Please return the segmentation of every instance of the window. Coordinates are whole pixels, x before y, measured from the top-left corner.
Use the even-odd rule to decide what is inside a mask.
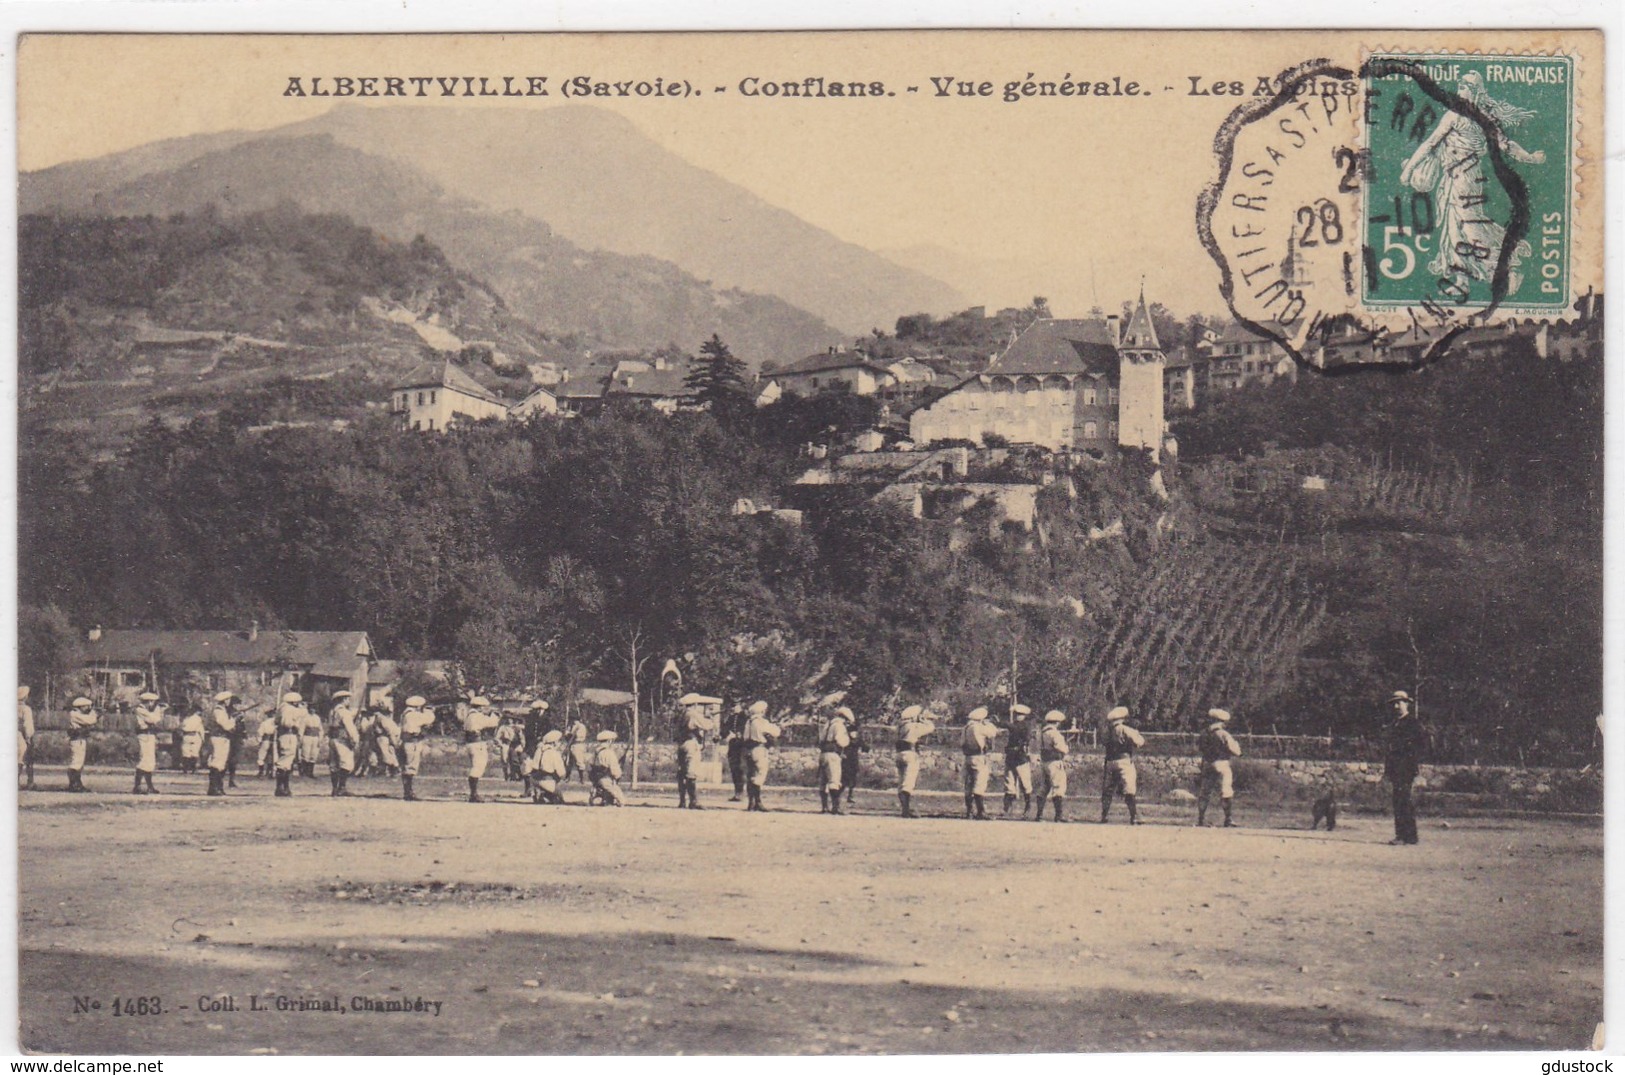
[[[437,393],[434,391],[429,392],[429,401],[431,405],[435,404],[436,402]]]
[[[415,420],[412,427],[416,430],[422,430],[422,420]]]
[[[145,673],[138,671],[125,671],[120,673],[121,685],[128,687],[137,687],[145,685]]]
[[[419,391],[417,394],[417,405],[421,406],[425,404],[425,393]]]
[[[428,421],[427,427],[428,431],[434,431],[434,419],[430,418]]]
[[[1096,390],[1092,387],[1084,388],[1083,397],[1083,401],[1085,405],[1092,406],[1096,404]]]
[[[1087,440],[1093,440],[1098,438],[1098,424],[1094,421],[1087,421],[1084,425],[1084,438]]]
[[[1119,392],[1117,388],[1113,387],[1108,389],[1108,404],[1113,405],[1117,405],[1119,401]]]
[[[1114,438],[1118,435],[1118,422],[1114,421],[1109,421],[1107,424],[1108,436]]]

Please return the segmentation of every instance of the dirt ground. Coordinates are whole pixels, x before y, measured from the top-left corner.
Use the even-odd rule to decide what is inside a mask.
[[[20,811],[21,1042],[27,1051],[82,1053],[847,1053],[1586,1048],[1602,1015],[1602,827],[1562,821],[1424,818],[1420,847],[1388,847],[1389,819],[1346,816],[1336,833],[1306,832],[1307,817],[1250,815],[1240,800],[1237,829],[1194,829],[1189,806],[1147,806],[1144,826],[1083,824],[1092,804],[1072,801],[1067,825],[960,821],[953,796],[923,796],[927,819],[901,821],[889,792],[861,792],[855,816],[821,817],[811,792],[769,788],[770,814],[748,814],[711,788],[703,812],[677,811],[670,788],[645,789],[623,809],[531,806],[500,780],[485,780],[486,805],[458,802],[462,781],[433,777],[419,787],[445,801],[403,804],[396,780],[355,781],[356,799],[329,799],[326,779],[296,781],[293,800],[273,800],[268,783],[250,779],[226,801],[204,799],[202,779],[160,774],[158,798],[129,796],[127,771],[87,772],[94,795],[22,792]],[[158,998],[158,1014],[115,1014],[114,999]],[[326,1000],[342,1011],[277,1011],[278,998]],[[365,1003],[421,999],[428,1012],[364,1011]],[[61,770],[48,770],[41,784],[62,787]]]

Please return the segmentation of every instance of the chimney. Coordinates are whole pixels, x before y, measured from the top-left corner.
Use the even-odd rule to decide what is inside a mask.
[[[1114,347],[1121,345],[1121,320],[1119,315],[1115,314],[1111,314],[1106,316],[1106,323],[1111,340]]]
[[[102,635],[102,628],[99,624],[92,627],[88,633],[88,640],[93,643],[101,641]]]
[[[259,634],[259,630],[260,626],[257,620],[251,620],[251,624],[248,633],[248,640],[251,642],[256,642]]]

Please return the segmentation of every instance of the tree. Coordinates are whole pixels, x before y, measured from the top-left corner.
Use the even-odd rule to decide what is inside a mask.
[[[735,357],[716,333],[700,347],[700,356],[691,366],[684,380],[684,386],[695,393],[697,401],[719,416],[735,413],[748,399],[745,378],[747,367],[743,361]]]

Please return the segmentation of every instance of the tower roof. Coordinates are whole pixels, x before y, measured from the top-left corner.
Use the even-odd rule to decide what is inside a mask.
[[[1148,311],[1142,286],[1137,305],[1124,332],[1121,345],[1123,348],[1161,350],[1161,346],[1156,333],[1154,325]]]

